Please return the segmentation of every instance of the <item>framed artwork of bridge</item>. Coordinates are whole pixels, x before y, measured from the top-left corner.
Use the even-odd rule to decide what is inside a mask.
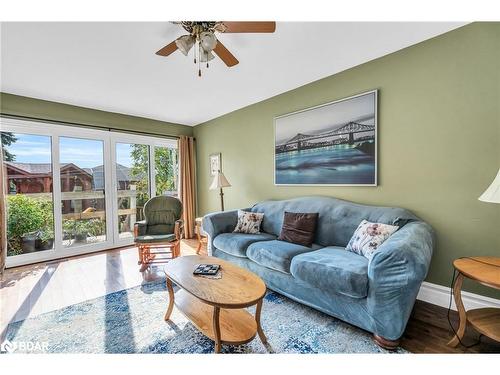
[[[322,185],[377,186],[377,90],[374,90],[332,102],[276,117],[274,122],[275,128],[275,168],[274,181],[276,185]]]

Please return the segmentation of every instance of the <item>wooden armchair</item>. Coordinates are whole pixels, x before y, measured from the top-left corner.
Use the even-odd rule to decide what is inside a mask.
[[[144,214],[145,220],[134,223],[134,242],[138,249],[139,259],[137,264],[141,265],[140,272],[144,271],[150,264],[164,262],[170,258],[158,258],[155,260],[157,254],[170,254],[172,259],[180,255],[180,242],[183,232],[183,223],[181,219],[182,211],[182,204],[177,198],[166,196],[158,196],[147,201],[144,207]]]

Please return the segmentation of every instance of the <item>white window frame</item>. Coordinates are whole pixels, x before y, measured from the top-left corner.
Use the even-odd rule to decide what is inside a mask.
[[[177,141],[172,139],[164,139],[155,137],[138,135],[116,132],[109,132],[112,134],[111,139],[111,157],[113,193],[114,195],[117,191],[116,160],[116,144],[118,143],[147,145],[149,148],[149,182],[148,186],[149,190],[149,196],[152,197],[156,196],[155,164],[154,151],[154,147],[158,146],[172,148],[177,148]],[[118,217],[118,200],[116,196],[114,196],[112,204],[113,204],[113,213],[115,221],[112,228],[115,247],[125,246],[133,243],[133,239],[121,238],[120,240],[118,226],[116,221]]]
[[[154,146],[177,148],[177,140],[152,136],[138,135],[106,130],[90,129],[76,125],[62,125],[31,120],[17,119],[0,117],[0,131],[35,135],[50,136],[52,153],[51,158],[52,163],[54,222],[54,249],[6,257],[6,267],[13,267],[33,263],[100,251],[133,244],[133,239],[120,239],[117,226],[118,214],[117,186],[116,175],[116,143],[128,143],[149,145],[150,163],[150,197],[154,197],[156,192],[155,181]],[[106,240],[99,243],[64,248],[62,241],[62,216],[61,205],[59,141],[59,137],[68,137],[103,141],[106,218]]]

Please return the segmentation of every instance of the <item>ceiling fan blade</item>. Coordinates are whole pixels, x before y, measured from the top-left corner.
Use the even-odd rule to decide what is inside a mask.
[[[176,45],[175,41],[174,41],[162,48],[158,51],[157,50],[156,55],[164,56],[168,56],[169,55],[178,49],[177,45]]]
[[[222,32],[229,33],[271,33],[275,32],[276,26],[276,22],[262,22],[258,21],[252,22],[234,22],[224,21],[221,23],[225,26],[225,30]]]
[[[238,64],[239,62],[225,46],[218,40],[217,39],[217,43],[213,51],[216,54],[221,58],[228,67],[231,67]]]

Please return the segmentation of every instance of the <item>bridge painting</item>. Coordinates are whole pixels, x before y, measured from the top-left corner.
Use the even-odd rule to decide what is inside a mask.
[[[376,169],[377,119],[376,111],[377,97],[377,91],[372,91],[366,93],[317,107],[275,118],[275,183],[279,185],[376,185]]]
[[[330,130],[319,134],[298,134],[283,144],[276,145],[276,153],[285,152],[293,150],[299,151],[303,149],[317,148],[324,147],[329,145],[342,144],[346,143],[350,145],[355,145],[355,134],[363,133],[366,136],[356,139],[356,142],[371,140],[375,140],[375,124],[363,124],[351,121],[334,130]],[[326,140],[331,139],[330,144],[326,144],[320,140]],[[345,135],[348,137],[341,137]]]

